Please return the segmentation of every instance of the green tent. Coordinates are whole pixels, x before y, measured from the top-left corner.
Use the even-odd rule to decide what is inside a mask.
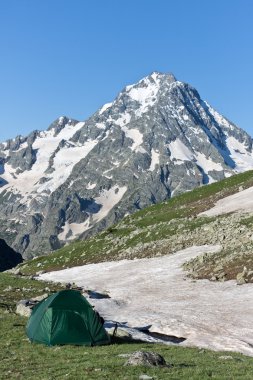
[[[26,328],[26,332],[31,342],[43,343],[47,345],[68,344],[85,345],[89,346],[107,344],[109,343],[109,337],[104,328],[101,322],[99,315],[94,311],[92,307],[79,291],[71,290],[63,290],[53,294],[42,301],[35,306],[29,319]]]

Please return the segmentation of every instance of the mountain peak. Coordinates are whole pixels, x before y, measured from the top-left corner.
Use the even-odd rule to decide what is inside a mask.
[[[202,100],[194,88],[177,80],[173,74],[154,71],[136,83],[126,87],[112,103],[107,103],[86,121],[80,122],[63,116],[54,121],[47,131],[32,134],[26,138],[18,138],[0,146],[0,214],[6,216],[0,227],[0,233],[5,234],[7,229],[13,233],[10,240],[14,242],[13,246],[27,258],[39,250],[44,253],[60,247],[66,242],[79,237],[85,237],[107,227],[129,213],[206,183],[210,183],[253,167],[252,146],[252,139],[244,132],[231,123]]]
[[[151,78],[156,81],[159,80],[164,80],[172,82],[175,82],[177,80],[175,76],[171,73],[163,73],[158,71],[153,71],[149,76],[148,74],[147,78]]]

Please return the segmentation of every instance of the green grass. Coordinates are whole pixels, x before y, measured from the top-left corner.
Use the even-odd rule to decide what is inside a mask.
[[[243,225],[244,225],[248,227],[253,227],[253,214],[252,216],[245,218],[241,219],[240,223]]]
[[[36,258],[36,259],[26,262],[20,266],[22,273],[27,274],[33,274],[41,270],[49,271],[91,263],[94,263],[122,258],[121,253],[129,248],[133,248],[137,245],[170,238],[181,231],[193,231],[202,225],[213,222],[213,218],[195,218],[199,213],[212,207],[217,200],[236,192],[242,187],[245,189],[253,185],[253,171],[249,171],[209,185],[198,188],[190,192],[185,193],[169,200],[146,208],[126,217],[119,223],[109,228],[96,236],[84,241],[76,241],[49,255]],[[152,254],[147,248],[146,257]],[[130,234],[136,231],[138,232],[134,237]],[[141,256],[145,255],[145,251]]]
[[[51,283],[49,284],[35,280],[29,279],[25,277],[16,276],[6,273],[1,272],[0,275],[0,310],[4,310],[7,308],[3,305],[7,305],[10,309],[14,309],[17,302],[21,299],[28,299],[35,295],[40,295],[44,293],[48,293],[48,287],[52,293],[53,292],[64,287],[60,284]]]
[[[4,307],[0,307],[0,379],[22,379],[26,380],[33,379],[43,380],[66,379],[76,380],[91,379],[123,380],[138,379],[140,375],[145,374],[156,379],[180,379],[203,380],[207,379],[230,380],[251,380],[253,371],[253,358],[247,357],[237,353],[223,352],[214,352],[207,350],[192,348],[185,348],[178,346],[169,346],[158,344],[127,342],[116,343],[106,346],[97,347],[59,346],[49,347],[37,344],[31,344],[25,334],[26,319],[13,313],[7,313]],[[7,274],[0,273],[0,290],[1,298],[4,294],[4,300],[13,310],[16,300],[42,294],[46,286],[50,286],[51,290],[59,289],[58,285],[48,284]],[[123,366],[127,359],[117,355],[132,353],[138,350],[153,351],[158,353],[164,357],[169,367],[155,368]],[[230,356],[228,360],[220,358],[222,356]],[[10,292],[3,291],[10,286]]]

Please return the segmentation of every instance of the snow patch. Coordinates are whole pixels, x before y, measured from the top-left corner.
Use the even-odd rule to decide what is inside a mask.
[[[222,171],[223,169],[222,165],[220,163],[216,163],[209,158],[208,158],[202,153],[198,152],[194,153],[178,138],[177,139],[167,145],[171,153],[171,160],[173,159],[177,160],[174,164],[178,164],[182,163],[179,161],[189,161],[196,162],[204,171],[206,173],[213,170]]]
[[[107,103],[104,105],[102,107],[99,112],[99,114],[101,114],[107,110],[107,109],[111,107],[113,103],[111,102],[112,103]]]
[[[167,145],[171,153],[171,160],[174,159],[182,161],[192,161],[194,157],[193,154],[187,146],[178,138],[175,138],[177,139],[173,141]]]
[[[57,136],[54,136],[54,131],[52,130],[40,132],[32,145],[32,149],[37,150],[36,161],[30,170],[17,174],[15,172],[16,170],[6,163],[4,168],[5,172],[1,177],[8,182],[5,186],[1,187],[0,192],[8,189],[15,193],[19,193],[24,196],[22,202],[26,202],[29,194],[38,190],[40,186],[38,183],[41,178],[48,167],[50,157],[57,148],[61,140],[68,140],[81,128],[86,124],[83,121],[74,126],[67,124],[60,132]],[[61,184],[63,180],[63,176],[66,178],[65,172],[60,174],[56,169],[56,179],[52,178],[53,184],[52,188],[54,189],[57,183]],[[66,162],[66,166],[68,166],[68,157],[65,157]],[[62,162],[60,166],[64,166]],[[45,188],[46,190],[46,183]]]
[[[18,152],[28,147],[28,146],[27,142],[23,142],[25,143],[20,144],[19,148],[16,150],[14,150],[14,152]]]
[[[253,187],[248,188],[237,193],[224,198],[218,201],[213,208],[203,212],[198,215],[215,216],[232,212],[242,212],[244,213],[253,212]]]
[[[73,168],[79,161],[87,156],[91,150],[95,147],[99,140],[89,140],[81,146],[66,146],[57,152],[53,160],[53,166],[54,172],[46,177],[48,181],[38,187],[37,188],[37,192],[40,193],[44,191],[48,191],[52,192],[57,189],[60,185],[64,183],[71,173]]]
[[[197,152],[196,155],[196,161],[199,166],[203,169],[205,173],[209,173],[207,172],[214,170],[218,171],[222,171],[223,169],[222,165],[220,163],[216,163],[210,159],[209,159],[202,153]]]
[[[155,150],[152,147],[151,154],[151,162],[150,166],[148,170],[150,171],[154,171],[157,164],[158,166],[159,164],[159,160],[160,156],[159,152]]]
[[[253,309],[252,305],[253,291],[253,284],[248,284],[241,286],[236,286],[234,281],[227,281],[223,283],[211,282],[207,280],[193,281],[186,277],[181,267],[184,262],[206,252],[217,252],[222,248],[219,246],[203,246],[189,248],[170,255],[148,259],[126,260],[87,265],[40,275],[41,280],[60,282],[74,282],[80,286],[98,291],[104,290],[105,285],[111,297],[110,299],[89,299],[106,320],[127,321],[129,326],[153,325],[150,330],[170,335],[185,337],[185,341],[180,343],[181,346],[195,346],[215,350],[238,351],[244,354],[253,356],[253,331],[252,327]]]
[[[141,146],[137,146],[135,150],[137,152],[144,154],[148,154],[148,152]]]
[[[92,213],[86,212],[89,214],[89,218],[85,222],[81,223],[69,223],[67,220],[63,227],[63,231],[60,233],[58,235],[59,240],[63,241],[76,239],[79,235],[88,230],[96,223],[103,219],[110,211],[122,198],[127,189],[127,186],[120,187],[116,185],[111,188],[112,189],[102,191],[99,196],[93,199],[96,204],[102,206],[97,213]]]
[[[127,85],[126,90],[129,96],[140,104],[139,108],[137,109],[135,113],[137,117],[139,117],[148,110],[148,108],[154,104],[156,102],[157,98],[157,94],[159,90],[159,86],[160,82],[159,76],[157,73],[153,73],[151,76],[153,80],[152,82],[148,77],[144,79],[137,83],[137,85],[132,86],[128,86]]]
[[[82,223],[72,223],[66,222],[63,228],[63,231],[59,234],[58,235],[59,240],[64,241],[68,240],[69,241],[76,239],[80,234],[84,232],[90,228],[89,221],[89,219]]]
[[[96,203],[102,206],[98,213],[94,214],[93,213],[92,220],[94,223],[98,222],[104,218],[116,204],[120,201],[127,190],[127,186],[120,187],[116,185],[114,185],[111,189],[107,190],[103,190],[99,196],[94,199]]]
[[[226,118],[225,118],[219,113],[211,107],[208,103],[209,102],[204,101],[204,102],[208,108],[209,111],[215,120],[218,124],[223,126],[232,130],[234,129],[234,127],[231,123],[230,124]]]
[[[94,189],[95,188],[97,184],[95,183],[90,183],[90,181],[86,187],[86,189],[91,190],[89,189]]]
[[[131,118],[131,115],[128,113],[124,113],[121,117],[116,120],[115,123],[121,127],[123,127],[130,122]]]
[[[104,123],[96,123],[96,127],[99,129],[100,129],[104,130],[106,127]]]
[[[132,146],[129,148],[133,151],[135,151],[143,142],[143,134],[137,129],[129,129],[125,126],[122,126],[122,130],[123,130],[127,138],[129,138],[134,141],[133,142]]]
[[[244,144],[239,142],[238,140],[231,136],[226,139],[227,146],[230,152],[230,155],[233,160],[236,164],[236,166],[235,170],[238,172],[242,172],[253,169],[253,152],[249,152]]]
[[[62,125],[64,121],[64,116],[60,116],[62,117],[59,117],[58,122],[59,125]]]

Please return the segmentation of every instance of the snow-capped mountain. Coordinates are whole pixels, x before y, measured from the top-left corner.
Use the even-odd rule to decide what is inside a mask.
[[[63,117],[58,118],[45,132],[34,131],[27,137],[18,137],[0,144],[0,235],[26,258],[48,252],[78,237],[83,238],[110,225],[129,213],[198,186],[216,181],[233,174],[253,168],[252,138],[213,109],[208,103],[203,101],[196,90],[188,84],[177,81],[173,75],[154,72],[137,83],[126,87],[113,102],[105,105],[83,123]]]

